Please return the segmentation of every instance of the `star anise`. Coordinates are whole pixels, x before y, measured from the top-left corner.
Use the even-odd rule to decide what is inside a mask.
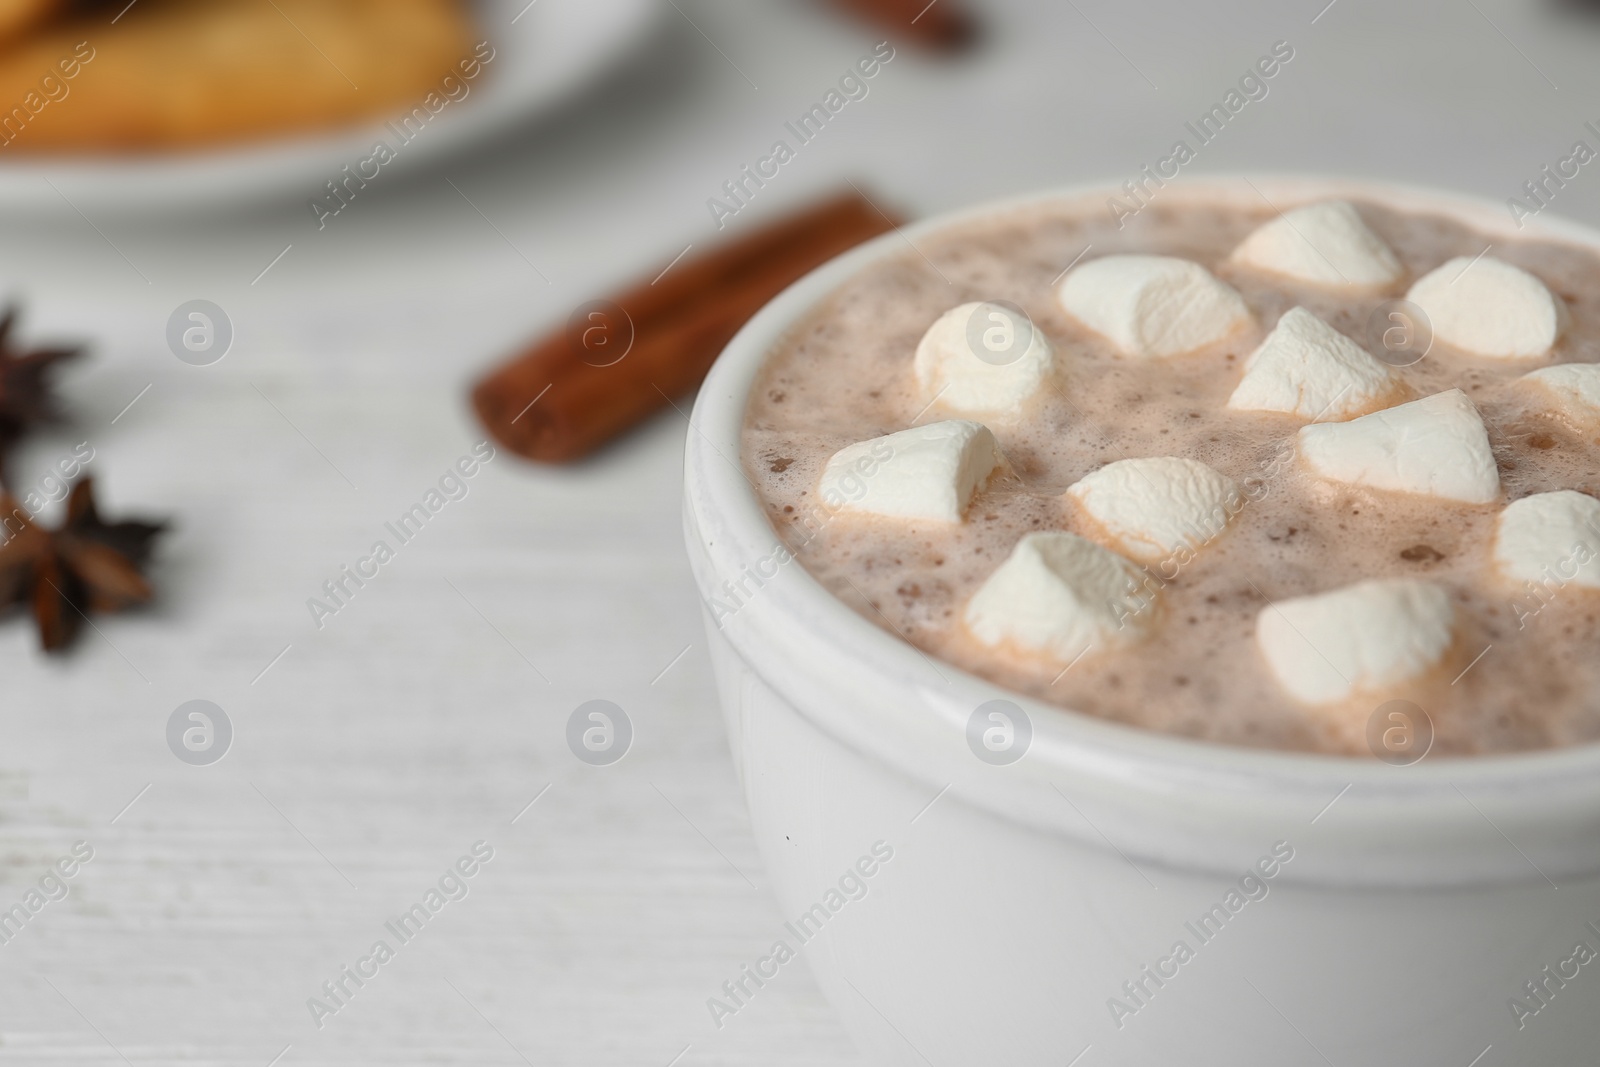
[[[49,379],[50,371],[57,361],[78,355],[81,350],[76,348],[45,348],[24,352],[13,346],[11,334],[17,314],[13,306],[0,317],[0,476],[4,475],[7,452],[32,426],[58,418]]]
[[[69,644],[91,612],[110,612],[150,600],[153,590],[139,569],[148,559],[155,537],[165,529],[165,524],[133,521],[106,523],[99,517],[93,498],[92,478],[84,478],[74,485],[67,503],[67,516],[60,526],[52,531],[35,523],[30,513],[7,494],[0,494],[0,606],[26,603],[35,618],[44,650],[59,651]]]

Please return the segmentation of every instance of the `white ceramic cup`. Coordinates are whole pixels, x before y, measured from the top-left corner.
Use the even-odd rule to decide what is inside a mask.
[[[888,234],[825,265],[776,298],[733,339],[699,393],[686,448],[685,528],[730,738],[768,874],[787,922],[752,950],[752,968],[723,990],[706,990],[714,1025],[729,1026],[793,965],[779,944],[805,960],[863,1050],[880,1064],[1122,1067],[1384,1067],[1578,1067],[1600,1056],[1600,746],[1398,766],[1371,760],[1247,750],[1136,730],[1029,699],[930,658],[833,598],[783,549],[739,463],[745,401],[764,356],[803,315],[865,267],[944,227],[1037,202],[1083,200],[1102,208],[1114,188],[1102,185],[985,206]],[[1370,183],[1262,176],[1185,181],[1160,192],[1161,203],[1291,204],[1347,196],[1459,217],[1489,237],[1553,237],[1600,249],[1600,233],[1540,216],[1519,233],[1503,205],[1453,194]],[[996,699],[1012,702],[1001,720],[977,710]],[[1007,729],[1022,758],[1001,764]]]

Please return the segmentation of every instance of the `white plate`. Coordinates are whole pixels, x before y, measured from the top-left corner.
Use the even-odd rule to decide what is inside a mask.
[[[477,0],[478,40],[488,40],[497,54],[464,102],[447,106],[414,141],[398,148],[395,159],[383,166],[386,173],[422,165],[558,106],[638,49],[657,24],[664,6],[657,0],[506,0]],[[282,140],[229,149],[140,158],[61,161],[42,158],[0,165],[0,209],[86,212],[167,209],[223,202],[300,195],[310,202],[343,168],[370,157],[377,139],[395,146],[399,139],[380,122],[313,137]]]

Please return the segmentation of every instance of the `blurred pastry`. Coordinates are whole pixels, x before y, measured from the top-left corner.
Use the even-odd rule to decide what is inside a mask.
[[[77,153],[154,150],[215,145],[341,125],[405,110],[420,103],[473,50],[472,27],[458,0],[140,0],[113,25],[74,17],[35,31],[0,54],[0,151]],[[0,0],[5,7],[22,6],[21,0]]]
[[[65,0],[0,0],[0,47],[10,44],[28,31],[41,24],[67,6]]]

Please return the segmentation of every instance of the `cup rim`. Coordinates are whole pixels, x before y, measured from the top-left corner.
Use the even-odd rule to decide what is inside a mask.
[[[891,720],[926,714],[930,702],[947,724],[989,699],[1006,699],[1025,709],[1035,733],[1025,761],[1045,774],[1083,772],[1137,780],[1157,771],[1170,781],[1209,786],[1228,794],[1269,790],[1313,797],[1358,787],[1386,804],[1417,803],[1474,788],[1508,803],[1524,803],[1529,785],[1537,785],[1541,800],[1591,812],[1600,796],[1600,742],[1521,752],[1436,759],[1401,768],[1357,757],[1248,747],[1169,734],[1107,720],[1016,692],[940,660],[937,669],[949,677],[949,691],[914,708],[900,701],[875,706],[868,714]],[[928,235],[957,226],[1051,203],[1088,202],[1122,194],[1119,182],[1087,182],[996,200],[934,216],[871,240],[817,268],[772,300],[737,333],[714,365],[694,404],[686,446],[686,513],[707,542],[721,541],[716,554],[754,560],[782,545],[741,465],[741,436],[748,395],[768,353],[799,320],[856,273]],[[1517,227],[1500,203],[1483,197],[1414,185],[1345,177],[1247,172],[1189,177],[1159,195],[1168,202],[1250,200],[1282,208],[1328,198],[1370,199],[1398,209],[1449,215],[1485,234],[1560,241],[1600,252],[1600,230],[1544,213]],[[836,655],[885,680],[929,696],[926,654],[867,620],[816,581],[803,567],[790,567],[784,577],[761,588],[762,613],[798,620]],[[905,764],[870,741],[870,723],[852,741],[903,769]],[[880,724],[913,730],[917,724],[901,721]]]

